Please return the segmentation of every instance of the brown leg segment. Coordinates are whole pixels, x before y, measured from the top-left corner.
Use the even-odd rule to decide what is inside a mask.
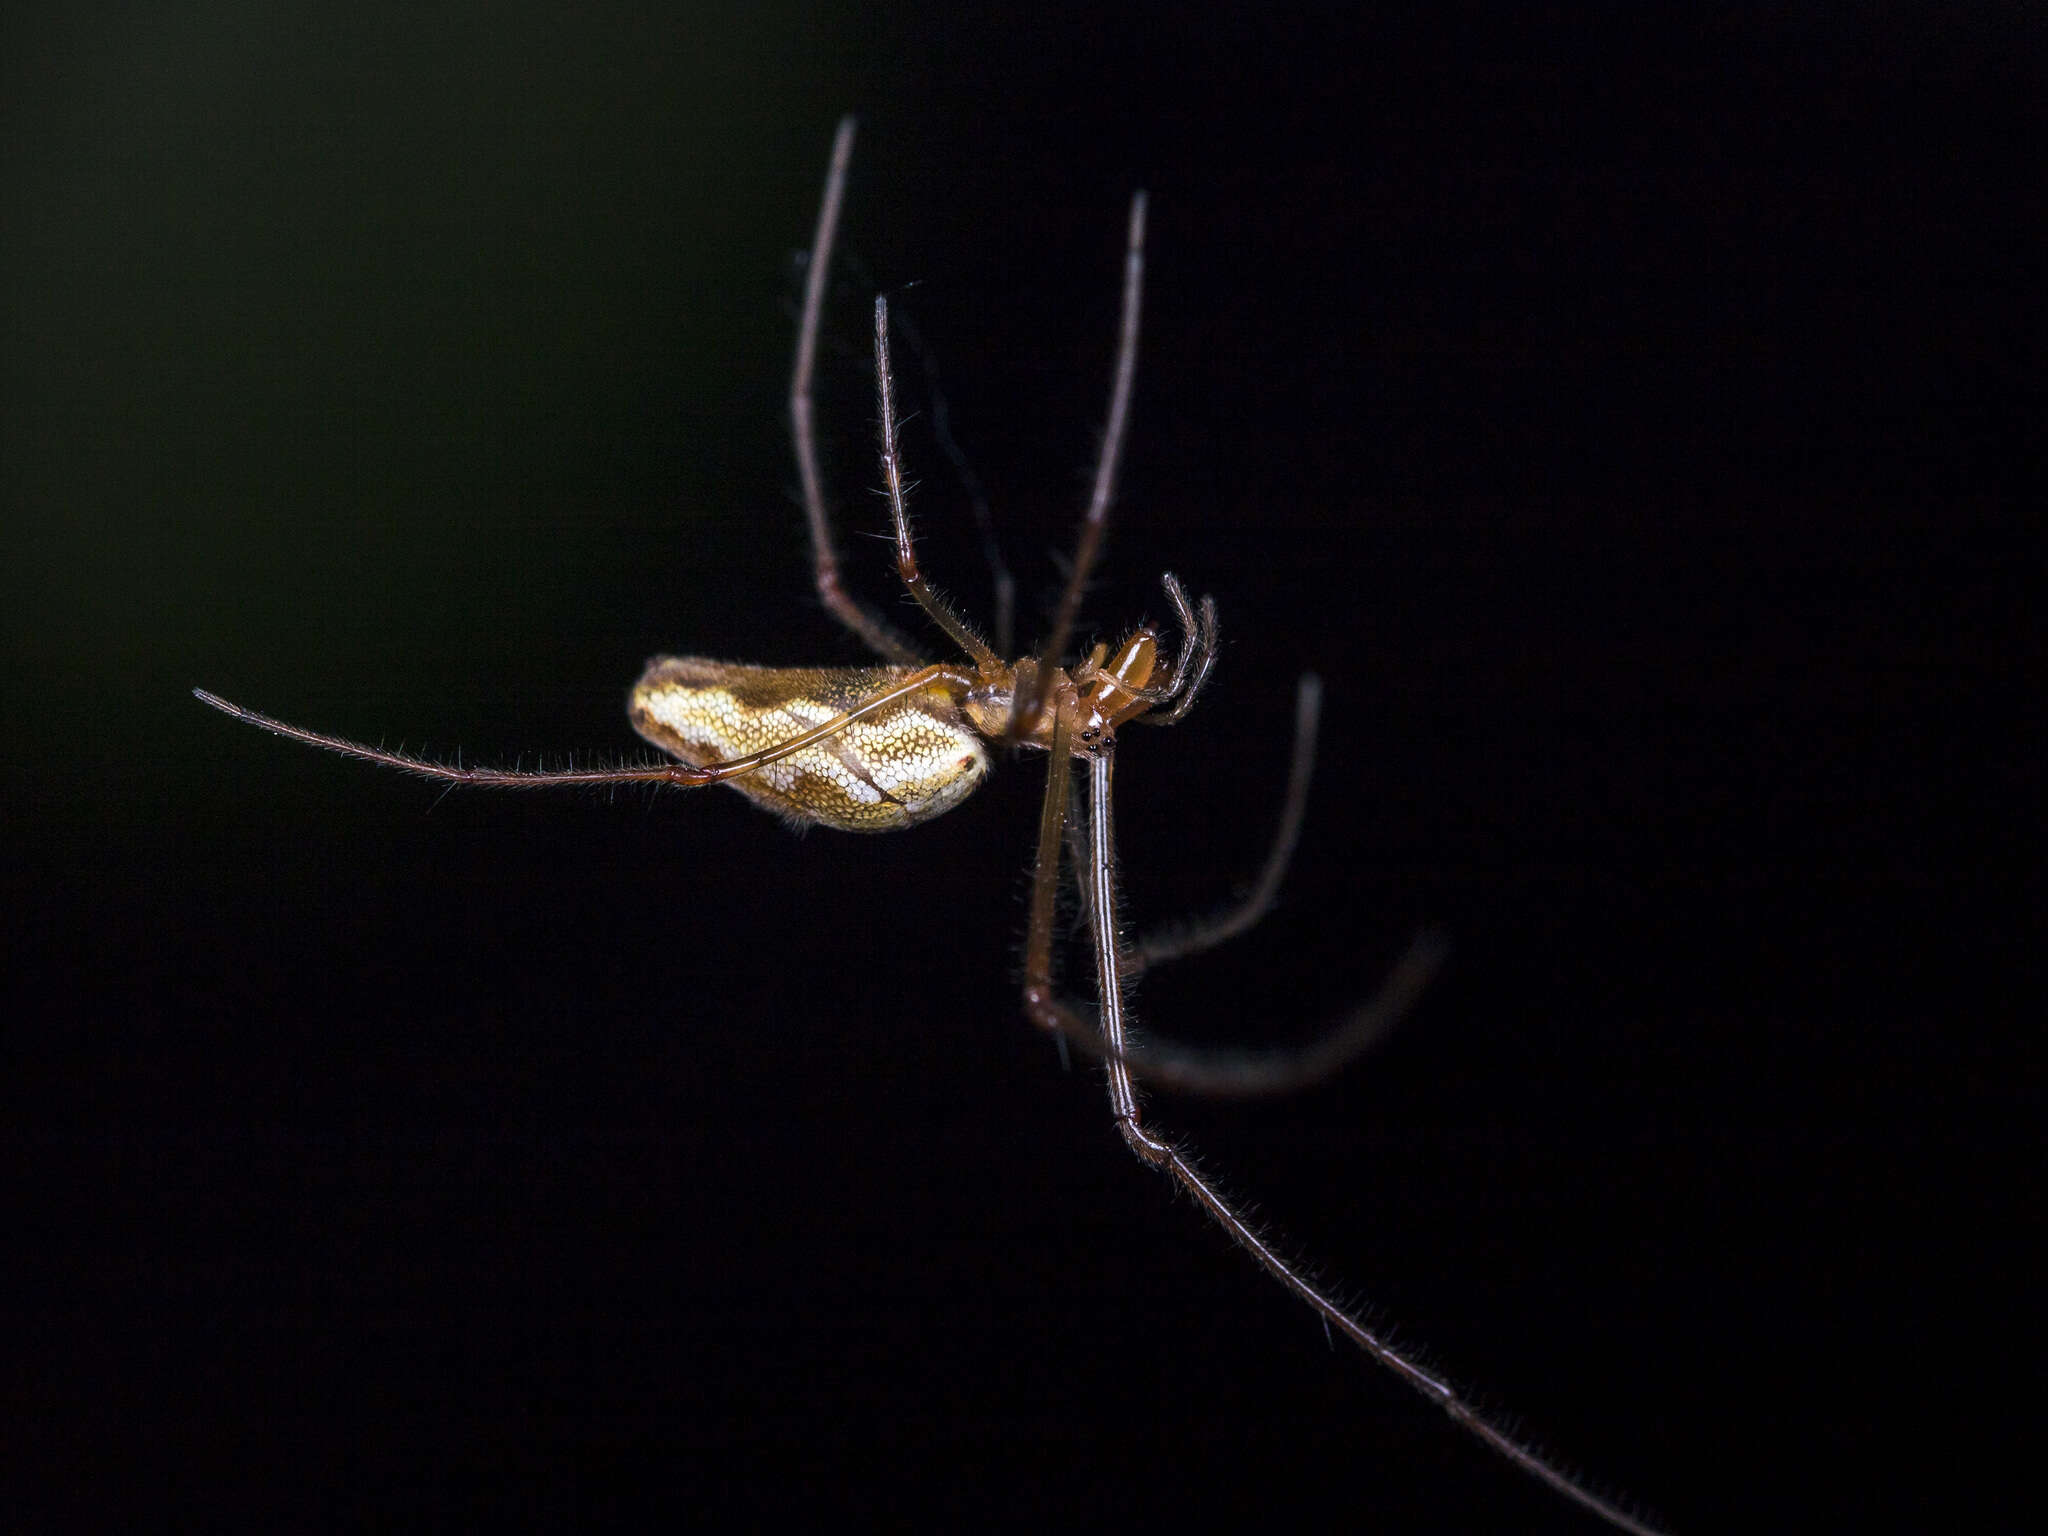
[[[1071,718],[1064,699],[1056,699],[1046,787],[1043,797],[1025,953],[1024,1009],[1034,1024],[1068,1037],[1085,1048],[1096,1044],[1093,1034],[1057,997],[1053,989],[1052,962],[1060,859],[1071,777]]]
[[[816,590],[828,611],[869,648],[893,664],[917,665],[924,659],[913,644],[845,590],[824,497],[816,447],[812,387],[822,308],[856,129],[855,119],[848,115],[838,125],[806,273],[805,292],[789,391],[789,409],[792,437],[811,540]]]
[[[1077,622],[1080,604],[1099,551],[1115,487],[1128,420],[1139,334],[1143,281],[1143,255],[1147,200],[1143,191],[1133,195],[1128,219],[1125,270],[1118,344],[1109,406],[1088,509],[1081,528],[1069,578],[1060,598],[1050,635],[1040,655],[1048,667],[1058,666]],[[1043,698],[1020,699],[1017,728],[1021,731],[1044,704]]]
[[[768,749],[718,763],[694,765],[680,763],[562,771],[465,768],[365,745],[345,738],[298,727],[232,703],[201,688],[193,691],[201,702],[271,733],[367,762],[450,783],[493,788],[533,788],[644,783],[693,788],[716,784],[769,764],[843,731],[847,725],[935,683],[947,683],[963,699],[975,677],[947,664],[933,664],[916,671],[850,709]]]
[[[893,376],[889,347],[887,297],[878,295],[874,303],[875,351],[882,449],[882,468],[891,510],[899,573],[909,593],[963,652],[972,657],[985,676],[995,676],[1006,670],[1001,660],[926,583],[918,566],[905,503],[895,415]]]
[[[1658,1536],[1658,1530],[1577,1483],[1557,1465],[1488,1420],[1441,1377],[1386,1340],[1309,1279],[1305,1269],[1286,1256],[1196,1169],[1185,1150],[1146,1128],[1127,1060],[1128,1045],[1121,993],[1121,951],[1115,935],[1115,860],[1112,812],[1113,748],[1090,759],[1088,858],[1081,880],[1092,893],[1090,903],[1099,995],[1099,1012],[1112,1112],[1124,1140],[1142,1161],[1167,1173],[1262,1269],[1366,1353],[1444,1410],[1456,1422],[1524,1472],[1623,1531],[1639,1536]]]

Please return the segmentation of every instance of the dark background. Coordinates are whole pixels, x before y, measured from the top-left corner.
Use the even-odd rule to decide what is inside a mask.
[[[1118,782],[1133,917],[1211,907],[1254,869],[1277,802],[1295,674],[1322,673],[1330,712],[1309,828],[1284,906],[1252,939],[1144,985],[1139,1015],[1159,1032],[1242,1044],[1298,1038],[1368,988],[1421,923],[1455,938],[1453,966],[1398,1038],[1336,1084],[1266,1106],[1155,1105],[1316,1264],[1559,1456],[1687,1530],[2036,1523],[1999,1487],[2038,1447],[2037,1335],[2041,719],[2042,23],[2019,6],[1743,7],[1740,20],[1639,21],[1633,7],[1431,8],[1427,21],[1071,7],[998,23],[953,7],[558,15],[535,7],[209,6],[11,24],[4,42],[4,879],[5,1470],[15,1511],[418,1525],[762,1511],[890,1517],[934,1499],[975,1523],[1323,1521],[1384,1531],[1592,1529],[1322,1330],[1121,1150],[1091,1071],[1064,1073],[1013,995],[1040,763],[1015,762],[960,812],[906,837],[793,836],[733,795],[456,795],[279,742],[201,709],[193,684],[316,727],[485,761],[635,751],[620,704],[645,655],[670,649],[781,663],[859,660],[811,595],[781,412],[798,270],[835,117],[863,114],[820,400],[832,483],[862,590],[893,603],[875,496],[865,306],[885,286],[928,340],[1036,621],[1082,498],[1107,382],[1124,199],[1154,199],[1145,341],[1124,493],[1088,618],[1105,635],[1160,609],[1161,569],[1218,596],[1228,644],[1208,698],[1180,729],[1130,738]],[[908,436],[929,571],[981,615],[987,573],[927,417]]]

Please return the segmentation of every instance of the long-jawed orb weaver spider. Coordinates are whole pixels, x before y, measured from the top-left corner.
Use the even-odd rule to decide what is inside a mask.
[[[1157,630],[1142,625],[1115,647],[1097,643],[1077,665],[1062,665],[1113,500],[1135,368],[1143,271],[1145,194],[1130,203],[1119,336],[1107,419],[1086,514],[1049,638],[1039,655],[1006,663],[924,582],[906,515],[885,297],[873,306],[882,459],[899,575],[908,593],[969,660],[928,663],[907,639],[844,590],[818,469],[811,390],[821,309],[856,127],[849,116],[838,127],[810,258],[788,401],[819,597],[836,618],[885,662],[871,668],[768,668],[689,657],[653,657],[629,697],[634,729],[676,762],[549,772],[455,767],[293,726],[195,688],[200,701],[273,733],[356,758],[450,783],[506,788],[637,783],[693,788],[724,782],[787,820],[871,833],[913,826],[954,808],[987,777],[990,744],[1036,748],[1048,754],[1025,948],[1023,1007],[1028,1019],[1102,1063],[1115,1125],[1138,1159],[1167,1175],[1277,1282],[1509,1462],[1619,1529],[1650,1536],[1657,1531],[1491,1421],[1441,1377],[1336,1300],[1194,1166],[1189,1150],[1147,1126],[1136,1084],[1141,1078],[1212,1094],[1268,1094],[1322,1079],[1361,1052],[1411,1005],[1443,958],[1440,939],[1419,937],[1374,997],[1311,1046],[1287,1051],[1220,1052],[1131,1039],[1123,1000],[1126,983],[1142,969],[1212,947],[1254,925],[1272,904],[1299,832],[1312,762],[1321,690],[1312,674],[1299,685],[1293,763],[1277,836],[1258,881],[1242,903],[1215,918],[1133,944],[1120,932],[1112,796],[1117,731],[1126,724],[1175,725],[1190,711],[1218,658],[1218,618],[1213,598],[1194,603],[1173,574],[1161,579],[1180,633],[1170,660]],[[1095,1016],[1058,996],[1052,971],[1062,854],[1074,864],[1096,972]],[[1086,795],[1074,793],[1074,762],[1086,764]]]

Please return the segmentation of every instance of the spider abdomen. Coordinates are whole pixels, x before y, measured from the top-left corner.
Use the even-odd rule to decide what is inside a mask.
[[[849,722],[814,744],[726,781],[756,803],[789,820],[860,832],[892,831],[925,822],[955,807],[981,783],[990,767],[987,750],[946,687],[935,683]],[[700,767],[775,747],[840,716],[912,676],[913,667],[772,668],[693,657],[652,657],[628,699],[631,723],[643,738],[678,760]]]

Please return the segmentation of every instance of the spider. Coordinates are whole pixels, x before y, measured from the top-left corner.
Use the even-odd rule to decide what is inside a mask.
[[[1337,1300],[1195,1166],[1190,1150],[1148,1125],[1137,1085],[1142,1078],[1203,1093],[1247,1095],[1284,1091],[1325,1077],[1359,1054],[1410,1007],[1442,960],[1444,943],[1432,934],[1417,938],[1374,997],[1314,1043],[1300,1049],[1228,1053],[1131,1038],[1124,987],[1142,969],[1212,947],[1247,930],[1271,908],[1299,833],[1312,765],[1321,685],[1309,674],[1298,685],[1293,761],[1277,834],[1259,878],[1243,902],[1219,916],[1134,945],[1120,933],[1112,791],[1118,733],[1125,725],[1173,726],[1198,700],[1218,657],[1218,609],[1210,596],[1193,602],[1174,574],[1161,577],[1178,632],[1169,657],[1161,630],[1142,624],[1114,647],[1099,642],[1077,663],[1063,664],[1113,501],[1135,370],[1144,266],[1145,193],[1130,202],[1119,333],[1108,412],[1089,502],[1049,636],[1038,654],[1007,663],[924,580],[906,514],[886,296],[873,305],[883,475],[903,588],[966,659],[928,662],[908,639],[844,590],[818,467],[811,392],[822,306],[856,128],[851,116],[839,122],[808,263],[789,397],[791,429],[810,534],[815,588],[828,610],[883,661],[869,668],[769,668],[690,657],[653,657],[630,695],[629,715],[636,732],[676,761],[638,766],[535,771],[453,766],[294,726],[195,688],[200,701],[264,730],[344,755],[450,783],[505,788],[636,783],[692,788],[724,782],[789,821],[868,833],[911,827],[954,808],[987,777],[991,745],[1044,751],[1048,759],[1024,945],[1023,1012],[1035,1024],[1102,1065],[1114,1123],[1134,1155],[1172,1180],[1274,1280],[1503,1458],[1620,1530],[1654,1536],[1655,1530],[1492,1421],[1445,1380]],[[1063,859],[1074,864],[1092,954],[1096,997],[1092,1014],[1054,989],[1056,913]],[[1007,573],[997,566],[999,634],[1007,629]],[[1074,785],[1075,763],[1085,764],[1085,794]]]

